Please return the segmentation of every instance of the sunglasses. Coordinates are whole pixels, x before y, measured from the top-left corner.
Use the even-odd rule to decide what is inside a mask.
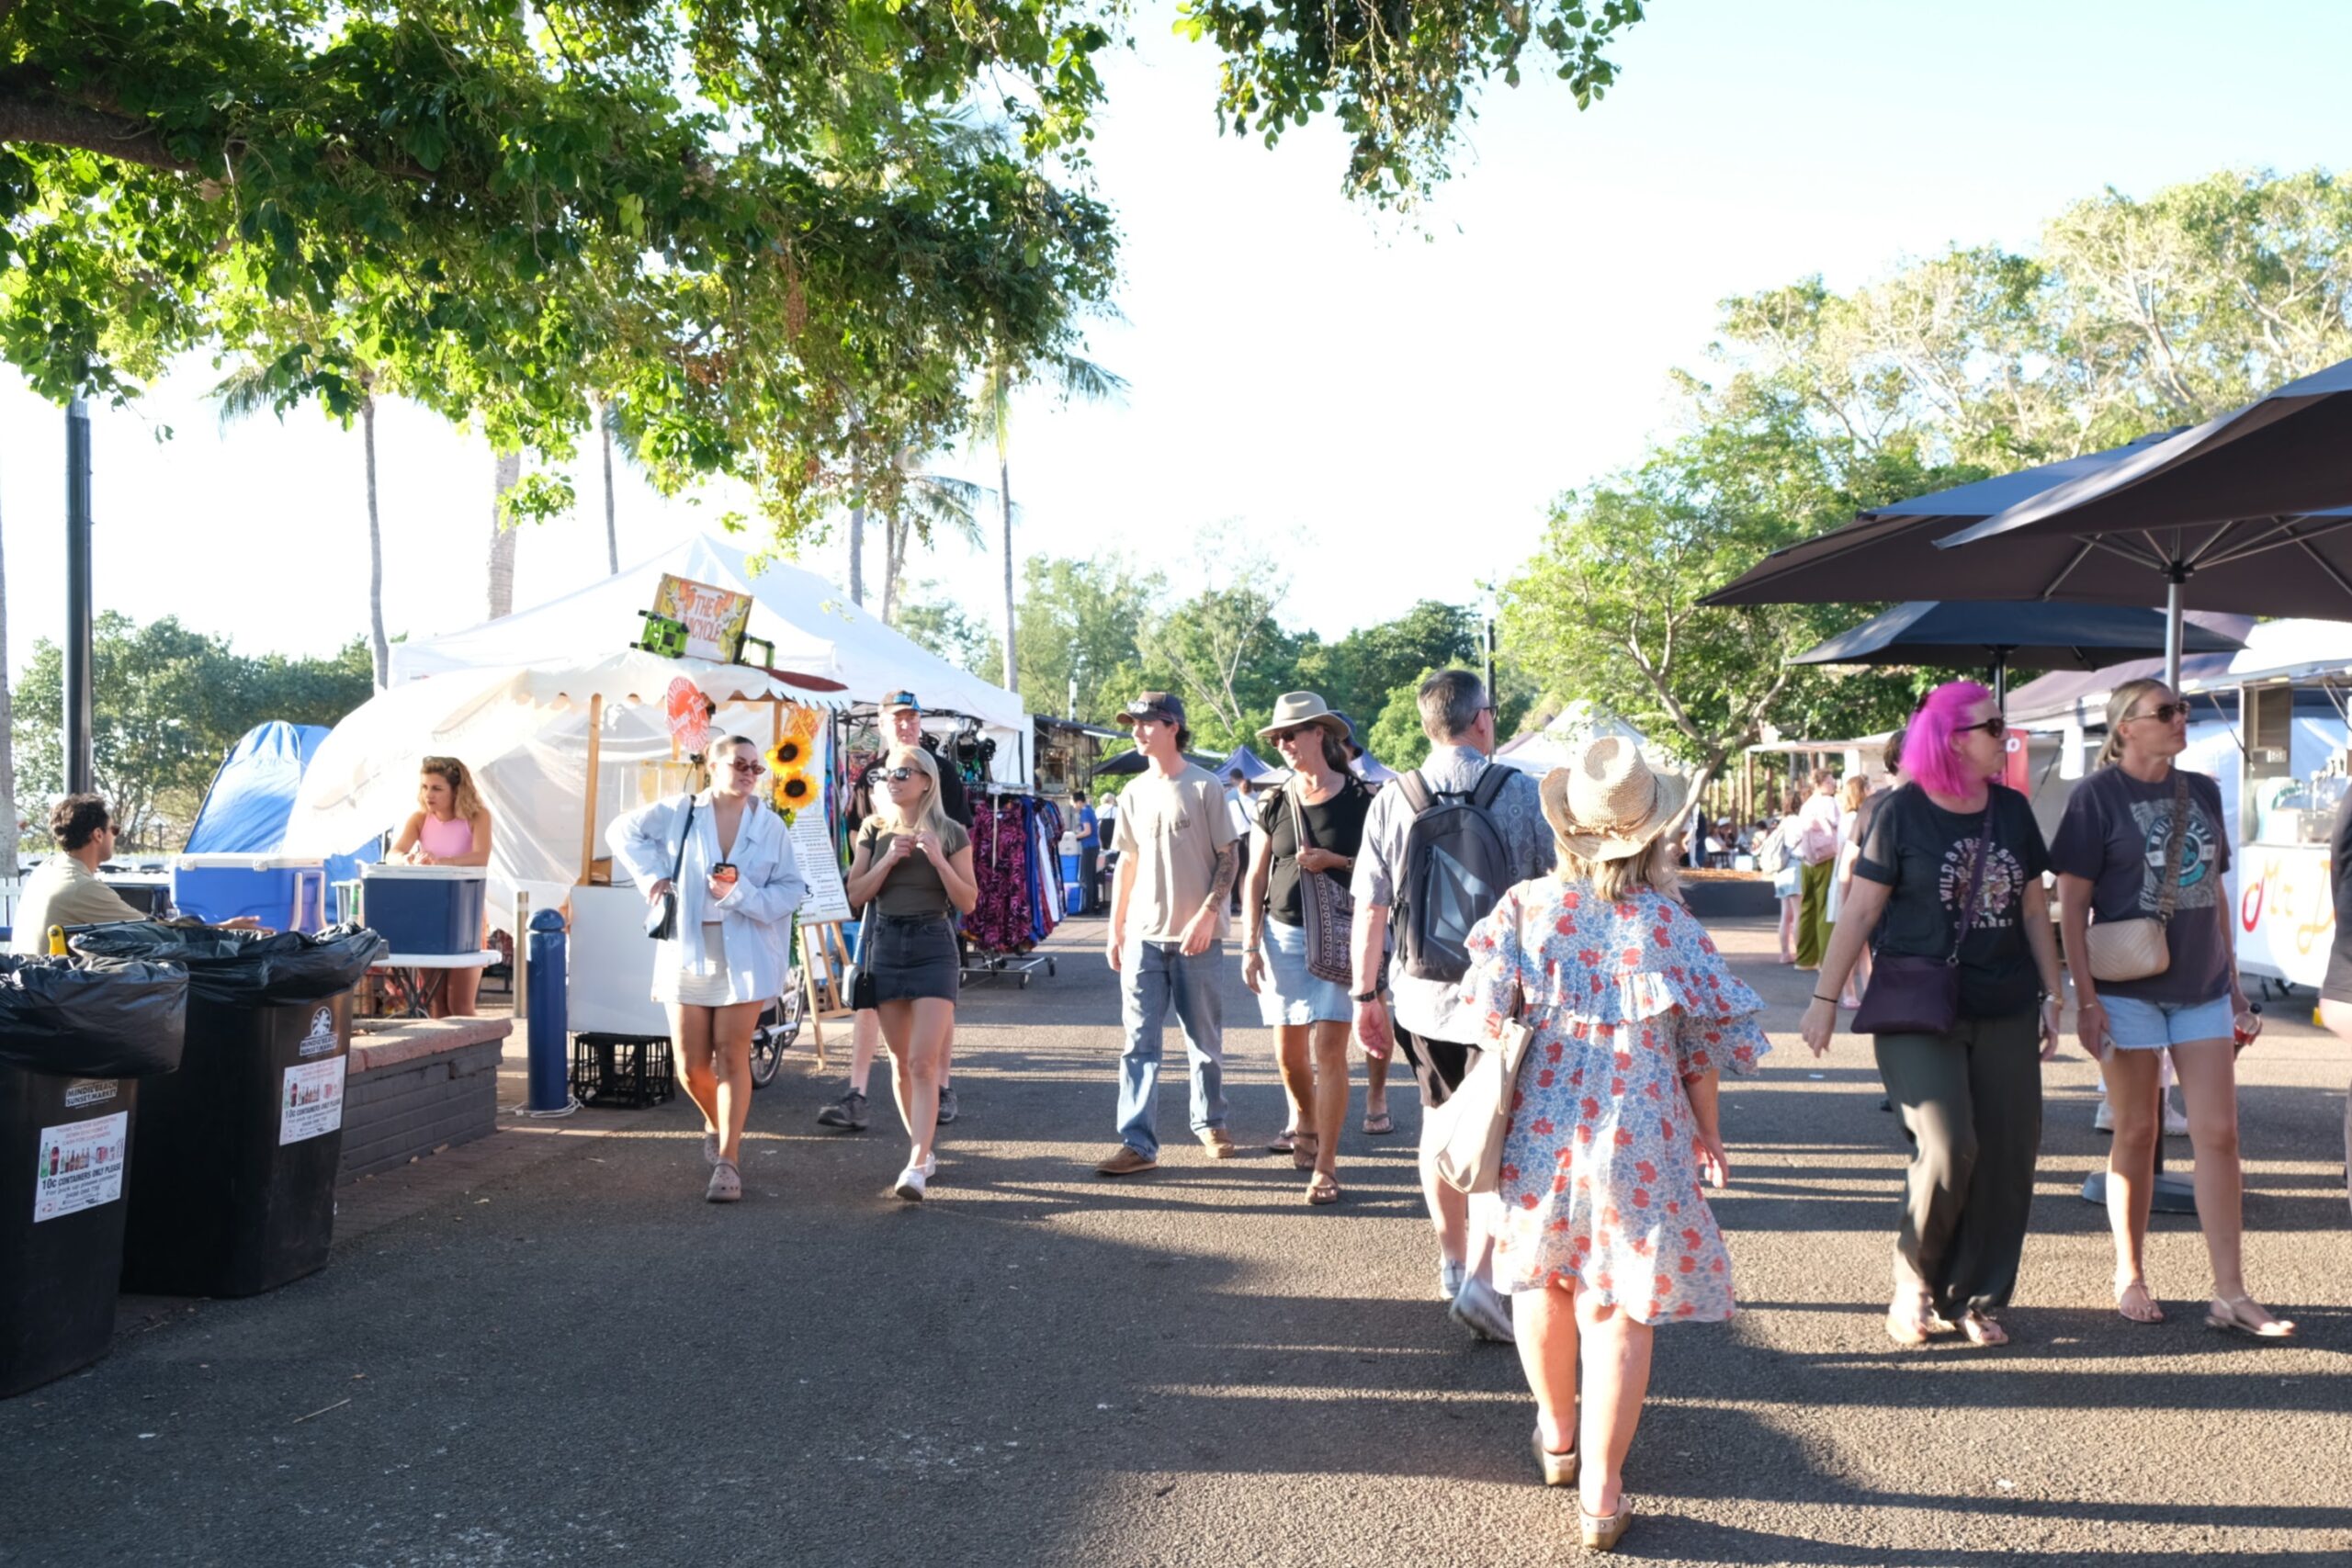
[[[1975,724],[1959,727],[1954,733],[1964,733],[1971,730],[1983,729],[1990,738],[1998,739],[2003,737],[2007,728],[2005,717],[1996,716]]]
[[[763,770],[764,765],[761,761],[751,759],[738,759],[730,764],[731,771],[738,773],[758,773]]]
[[[2132,718],[2151,718],[2166,723],[2188,716],[2189,713],[2189,705],[2185,702],[2162,704],[2145,713],[2131,716]]]
[[[899,767],[883,771],[880,776],[888,782],[905,782],[923,776],[920,770],[904,767]]]
[[[1296,740],[1318,731],[1320,727],[1313,726],[1298,726],[1276,731],[1270,738],[1278,744]]]

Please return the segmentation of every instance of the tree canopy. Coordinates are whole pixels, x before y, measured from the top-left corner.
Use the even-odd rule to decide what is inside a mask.
[[[227,750],[252,727],[267,720],[330,727],[373,694],[372,660],[366,641],[356,639],[330,660],[240,656],[225,639],[191,631],[171,616],[141,626],[117,612],[103,612],[94,626],[94,783],[108,801],[130,846],[176,850]],[[13,737],[20,801],[46,802],[62,795],[62,655],[54,642],[39,640],[15,693]],[[46,840],[46,812],[31,811],[32,836]]]
[[[960,427],[968,376],[992,365],[1017,381],[1072,355],[1083,318],[1108,299],[1117,258],[1113,215],[1089,190],[1085,150],[1103,92],[1097,62],[1128,37],[1129,8],[1113,0],[0,0],[0,354],[46,396],[130,399],[175,355],[208,346],[257,373],[280,408],[313,399],[347,420],[373,388],[481,424],[495,446],[566,458],[599,405],[626,407],[631,443],[655,482],[673,487],[721,472],[744,479],[782,540],[839,501],[894,496],[899,451],[935,449]],[[1544,57],[1587,103],[1614,77],[1602,49],[1641,13],[1635,2],[1447,0],[1283,10],[1195,0],[1177,25],[1224,53],[1226,122],[1268,139],[1328,112],[1356,138],[1348,183],[1372,199],[1405,200],[1440,176],[1479,82]],[[508,496],[511,512],[541,514],[569,504],[568,482],[541,471]]]

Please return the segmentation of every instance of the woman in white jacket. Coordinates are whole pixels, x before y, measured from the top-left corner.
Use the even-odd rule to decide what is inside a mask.
[[[618,818],[606,832],[615,859],[652,903],[673,890],[678,898],[674,935],[657,943],[651,998],[666,1005],[680,1077],[706,1122],[705,1155],[713,1167],[705,1196],[713,1202],[741,1200],[740,1146],[752,1093],[749,1048],[760,1009],[783,992],[787,970],[790,921],[807,890],[782,818],[759,798],[766,770],[755,741],[734,735],[709,749],[710,785],[701,795],[661,801]]]

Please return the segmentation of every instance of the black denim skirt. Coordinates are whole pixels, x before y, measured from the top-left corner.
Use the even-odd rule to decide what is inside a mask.
[[[946,915],[900,917],[876,912],[865,917],[875,922],[867,951],[868,968],[874,979],[876,1002],[924,998],[958,999],[960,986],[960,966],[955,931]]]

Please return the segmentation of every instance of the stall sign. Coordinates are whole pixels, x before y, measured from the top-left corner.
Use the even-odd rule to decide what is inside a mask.
[[[2005,751],[2002,782],[2006,786],[2030,796],[2033,792],[2030,759],[2030,732],[2015,727],[2006,728],[2004,739]]]
[[[2324,981],[2334,939],[2335,919],[2331,853],[2327,847],[2256,844],[2244,846],[2233,874],[2238,930],[2237,958],[2242,969],[2315,988]]]
[[[118,1113],[41,1129],[38,1139],[33,1221],[38,1224],[119,1200],[122,1193],[127,1148],[128,1112]]]
[[[652,615],[678,622],[685,627],[684,655],[724,663],[734,662],[754,600],[749,594],[731,592],[665,573],[659,582]]]
[[[699,753],[709,741],[713,704],[690,680],[681,675],[671,682],[665,695],[665,714],[669,732],[680,749],[689,754]]]

